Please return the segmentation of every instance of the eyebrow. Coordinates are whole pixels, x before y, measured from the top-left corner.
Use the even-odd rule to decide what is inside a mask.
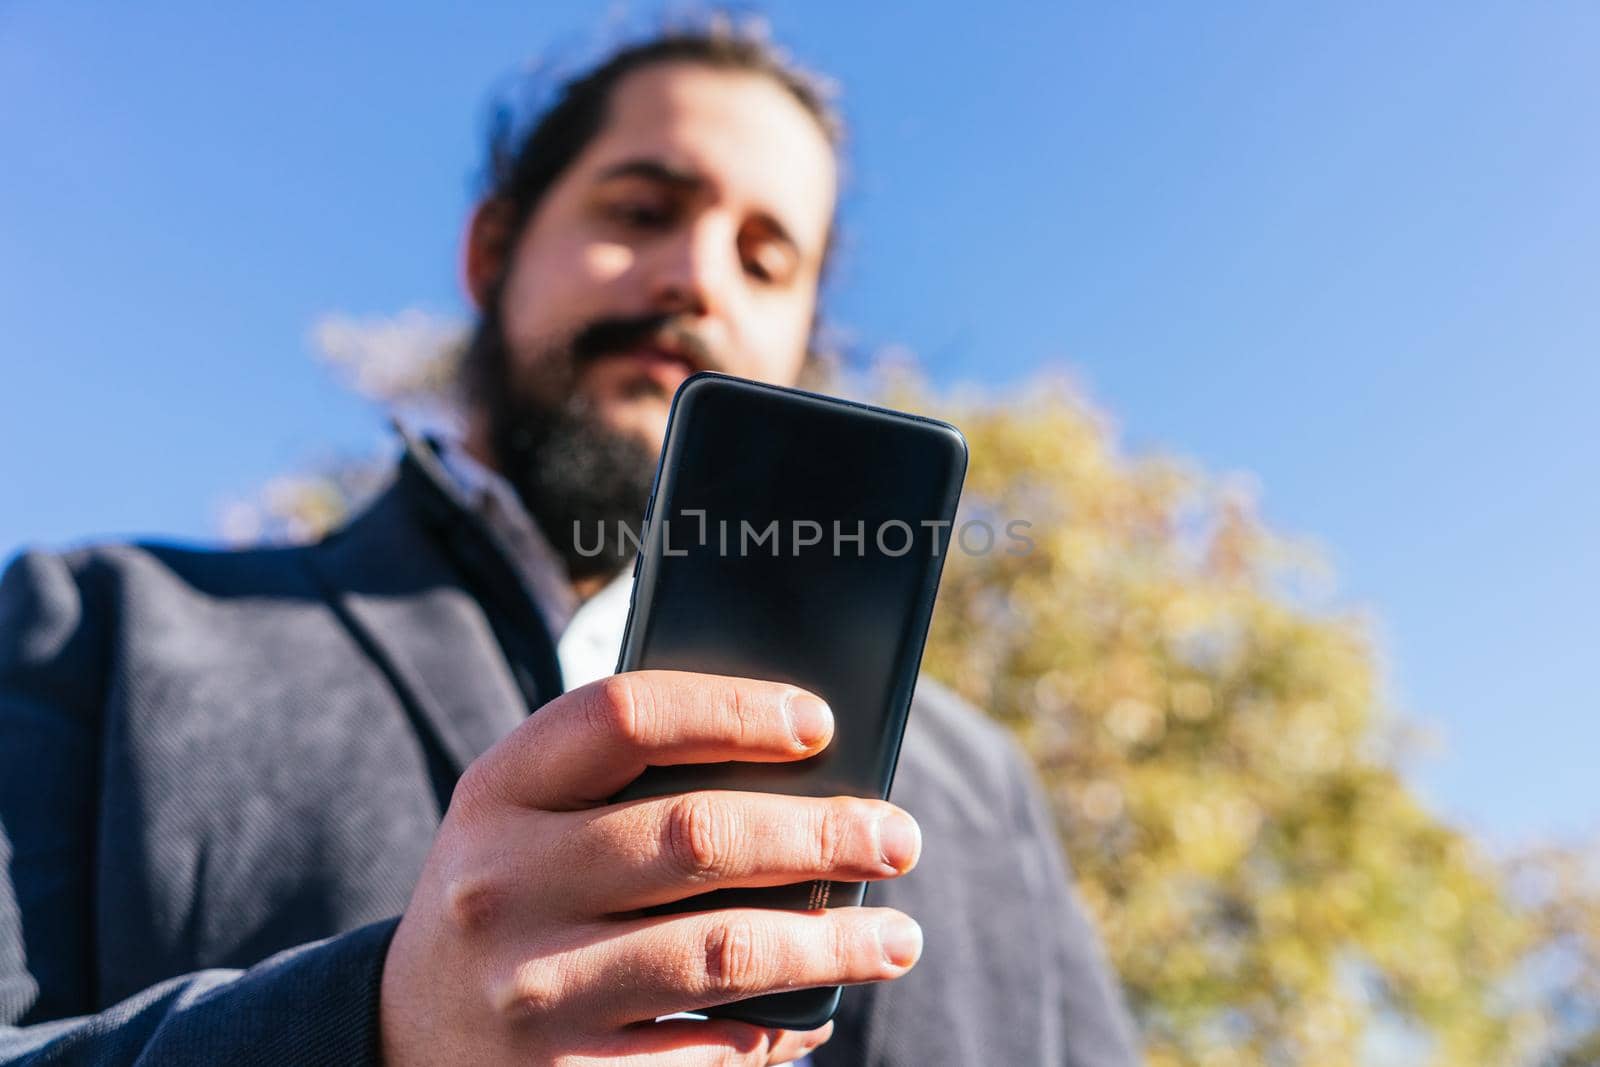
[[[642,178],[678,187],[688,191],[698,191],[708,184],[703,176],[691,170],[670,165],[658,159],[648,158],[633,158],[614,164],[601,171],[597,180],[601,182],[627,177]]]
[[[617,162],[601,171],[595,181],[602,183],[621,178],[638,178],[670,186],[685,193],[695,193],[705,189],[711,184],[704,176],[690,169],[674,166],[656,158],[640,157]],[[787,227],[769,211],[759,211],[760,216],[773,230],[775,236],[799,252],[801,247]]]

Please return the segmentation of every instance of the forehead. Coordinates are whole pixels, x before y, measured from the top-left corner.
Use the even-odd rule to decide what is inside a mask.
[[[771,213],[814,250],[820,247],[831,219],[836,192],[836,160],[817,122],[789,92],[766,75],[718,70],[691,63],[671,62],[649,66],[625,76],[611,94],[606,122],[575,168],[591,175],[630,159],[651,158],[695,172],[724,200]]]

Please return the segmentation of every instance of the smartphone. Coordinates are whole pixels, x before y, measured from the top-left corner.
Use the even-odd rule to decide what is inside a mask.
[[[635,567],[635,584],[618,670],[670,669],[789,682],[826,699],[835,716],[835,733],[826,750],[800,762],[763,764],[745,762],[650,768],[614,799],[625,800],[702,789],[727,789],[822,797],[848,795],[885,799],[890,789],[968,460],[961,432],[947,422],[720,374],[701,373],[686,379],[675,395]],[[657,912],[752,906],[805,910],[861,904],[866,885],[821,881],[781,887],[715,891],[667,906]],[[803,1031],[824,1024],[838,1008],[840,986],[771,994],[703,1010],[708,1015]]]

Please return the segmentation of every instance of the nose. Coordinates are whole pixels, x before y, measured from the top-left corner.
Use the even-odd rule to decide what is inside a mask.
[[[720,317],[724,314],[737,265],[735,236],[727,224],[713,216],[703,216],[656,244],[649,268],[649,294],[652,307],[659,312],[687,314],[697,318]]]

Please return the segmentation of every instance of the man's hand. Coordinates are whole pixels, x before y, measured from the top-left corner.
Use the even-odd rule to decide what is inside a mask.
[[[897,877],[916,863],[921,835],[911,817],[886,802],[847,798],[817,799],[710,790],[612,805],[605,802],[649,765],[800,760],[821,750],[832,736],[832,715],[822,701],[790,685],[674,672],[638,672],[604,679],[555,699],[467,768],[386,957],[379,1017],[384,1057],[390,1067],[450,1064],[633,1062],[653,1065],[786,1063],[828,1039],[831,1024],[809,1033],[769,1030],[730,1020],[650,1022],[657,1017],[786,989],[890,979],[906,973],[921,952],[921,929],[894,910],[852,907],[805,913],[760,909],[731,909],[643,918],[638,910],[718,888],[781,885],[813,880],[862,881]]]

